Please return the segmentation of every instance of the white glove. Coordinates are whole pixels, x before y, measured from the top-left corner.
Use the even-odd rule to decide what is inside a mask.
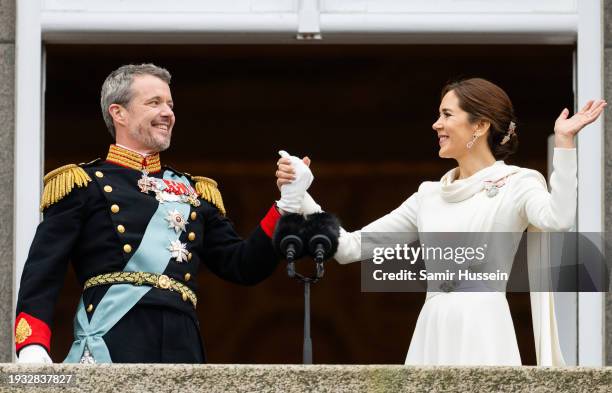
[[[45,348],[40,345],[36,344],[32,344],[25,347],[20,350],[18,358],[16,363],[44,363],[49,364],[53,363],[47,352]]]
[[[308,192],[306,192],[302,201],[301,210],[302,214],[306,216],[314,213],[318,213],[323,211],[321,207],[311,196]]]
[[[301,207],[305,192],[311,184],[314,178],[312,173],[306,164],[299,158],[294,156],[290,156],[287,151],[279,151],[279,155],[284,158],[289,158],[292,166],[295,171],[296,178],[289,184],[285,184],[281,186],[281,199],[277,203],[278,208],[289,213],[296,213],[301,212]]]

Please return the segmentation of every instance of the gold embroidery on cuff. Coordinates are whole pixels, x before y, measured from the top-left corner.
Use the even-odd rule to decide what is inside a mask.
[[[32,330],[29,324],[25,318],[21,318],[17,325],[15,335],[15,339],[17,344],[21,344],[22,343],[28,338],[32,335]]]

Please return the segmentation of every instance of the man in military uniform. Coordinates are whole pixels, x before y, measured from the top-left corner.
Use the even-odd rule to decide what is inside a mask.
[[[41,208],[45,215],[36,232],[21,279],[15,328],[16,348],[20,362],[49,362],[52,314],[70,260],[84,290],[75,317],[75,338],[65,362],[100,363],[116,362],[169,363],[201,363],[206,361],[201,341],[195,308],[197,304],[195,275],[202,263],[221,278],[244,285],[256,284],[272,274],[279,261],[270,239],[280,215],[278,206],[289,212],[298,202],[283,194],[248,238],[241,240],[225,215],[225,209],[216,182],[206,177],[192,176],[162,165],[159,153],[168,148],[175,119],[168,71],[151,64],[123,66],[111,73],[102,86],[101,105],[104,121],[117,143],[110,146],[106,159],[80,165],[66,165],[45,175]],[[308,178],[300,184],[311,184]]]

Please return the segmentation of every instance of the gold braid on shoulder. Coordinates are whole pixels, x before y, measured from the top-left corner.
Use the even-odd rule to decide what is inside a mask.
[[[221,194],[218,188],[217,182],[212,179],[206,177],[200,176],[191,176],[191,178],[195,183],[195,189],[199,197],[207,201],[217,207],[224,216],[226,213]]]
[[[70,193],[75,186],[80,187],[86,186],[92,180],[82,167],[74,164],[69,164],[56,169],[48,173],[44,178],[44,189],[41,201],[40,210],[42,211],[63,198]]]

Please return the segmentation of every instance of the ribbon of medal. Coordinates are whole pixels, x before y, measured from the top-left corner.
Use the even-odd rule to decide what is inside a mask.
[[[148,176],[148,172],[143,170],[142,178],[138,180],[138,185],[142,193],[154,192],[157,200],[161,203],[169,201],[175,202],[188,203],[197,208],[200,204],[196,190],[191,185],[167,179],[161,179]]]

